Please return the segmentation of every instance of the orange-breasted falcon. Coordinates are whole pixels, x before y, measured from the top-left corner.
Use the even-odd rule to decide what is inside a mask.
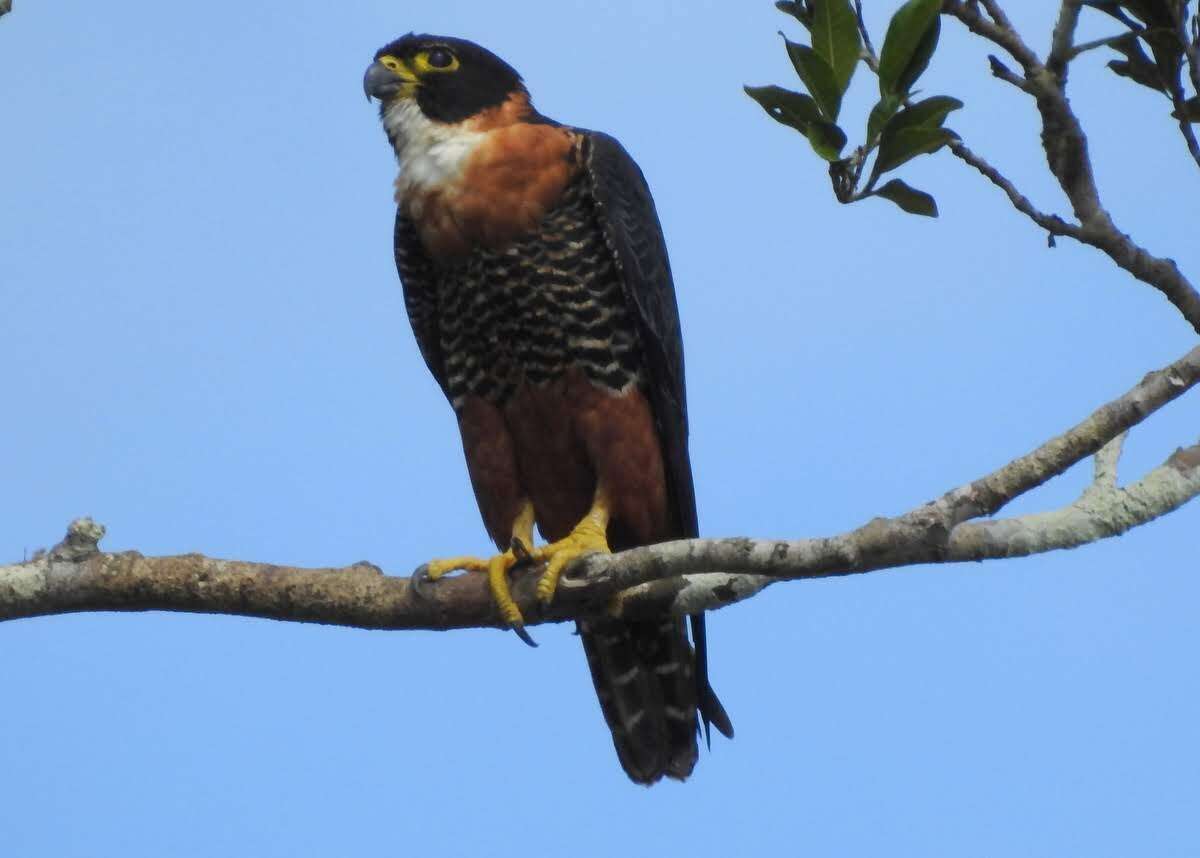
[[[688,448],[682,345],[676,301],[662,232],[644,177],[618,141],[604,134],[561,125],[535,111],[520,76],[507,63],[474,43],[454,38],[409,34],[379,49],[364,78],[365,92],[379,100],[381,121],[399,162],[394,250],[410,322],[425,361],[456,412],[472,485],[486,529],[501,553],[491,558],[455,557],[428,563],[416,576],[434,579],[454,569],[485,572],[501,616],[531,644],[508,587],[507,572],[521,562],[545,563],[537,595],[549,603],[564,565],[585,552],[617,550],[698,534]],[[694,654],[681,618],[634,622],[590,618],[578,624],[597,693],[621,763],[635,783],[688,777],[697,760],[698,719],[732,737],[732,725],[707,680],[704,616],[692,616]],[[550,544],[534,549],[532,531],[535,524]]]

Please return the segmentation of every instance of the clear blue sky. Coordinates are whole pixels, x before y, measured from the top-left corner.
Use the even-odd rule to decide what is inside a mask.
[[[391,260],[393,158],[359,83],[375,48],[411,29],[471,37],[513,62],[548,116],[616,134],[640,162],[654,190],[672,254],[685,331],[701,528],[709,535],[817,536],[907,509],[1026,451],[1190,348],[1195,337],[1164,300],[1069,241],[1052,250],[994,189],[944,152],[901,173],[939,198],[940,220],[907,217],[882,200],[841,208],[804,140],[766,117],[740,86],[791,81],[776,29],[798,29],[763,2],[135,4],[25,1],[0,24],[0,559],[57,542],[70,518],[88,513],[109,527],[106,548],[209,555],[318,566],[370,560],[399,575],[431,556],[486,549],[449,410],[418,359]],[[0,624],[0,853],[17,858],[90,856],[679,854],[1177,856],[1200,854],[1200,768],[1198,505],[1115,541],[1024,561],[908,570],[780,586],[710,618],[713,677],[739,732],[704,755],[691,782],[638,789],[620,771],[569,627],[538,627],[536,652],[500,631],[395,634],[182,614],[67,616]],[[1159,98],[1114,79],[1094,54],[1073,72],[1073,101],[1087,124],[1105,198],[1123,228],[1200,276],[1195,228],[1200,181]],[[1044,170],[1029,99],[987,77],[986,50],[949,23],[924,89],[968,102],[950,124],[1046,207],[1063,207]],[[1131,439],[1122,474],[1133,477],[1197,435],[1200,399],[1164,410]],[[1069,502],[1088,477],[1084,466],[1014,506],[1015,513]],[[1052,4],[1009,3],[1034,13],[1017,17],[1040,51],[1048,43]],[[845,113],[864,117],[874,82],[860,73]],[[868,3],[878,39],[893,3]]]

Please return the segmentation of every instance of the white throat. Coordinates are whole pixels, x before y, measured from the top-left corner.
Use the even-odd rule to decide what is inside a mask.
[[[400,99],[386,110],[382,117],[385,128],[394,141],[400,172],[396,182],[396,202],[416,192],[412,202],[416,203],[422,191],[451,185],[459,178],[470,155],[486,136],[486,132],[467,130],[458,125],[435,122],[424,115],[413,98]]]

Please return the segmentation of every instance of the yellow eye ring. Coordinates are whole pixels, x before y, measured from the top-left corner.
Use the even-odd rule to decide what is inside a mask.
[[[457,56],[449,49],[443,46],[437,46],[422,51],[416,55],[414,63],[417,72],[451,72],[459,69],[459,61]]]

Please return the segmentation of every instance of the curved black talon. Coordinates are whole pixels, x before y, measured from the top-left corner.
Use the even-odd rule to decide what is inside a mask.
[[[514,536],[511,541],[510,545],[510,549],[515,559],[515,566],[523,566],[533,562],[533,558],[530,550],[519,537]]]
[[[523,625],[511,625],[512,630],[516,633],[519,638],[530,647],[537,648],[538,645],[532,638],[525,629]]]
[[[429,564],[425,563],[418,567],[412,574],[409,580],[411,590],[414,596],[420,599],[426,600],[430,598],[431,594],[427,588],[432,581],[428,573]]]

